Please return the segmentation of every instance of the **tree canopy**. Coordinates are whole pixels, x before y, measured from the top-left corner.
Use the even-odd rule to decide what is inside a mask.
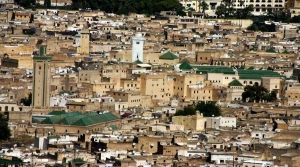
[[[216,105],[216,102],[211,102],[213,101],[208,102],[200,101],[194,106],[190,106],[186,107],[185,106],[183,110],[179,110],[173,115],[176,116],[182,116],[191,115],[195,115],[195,114],[197,110],[201,113],[206,117],[211,117],[212,115],[216,116],[220,116],[221,115],[221,111],[220,107]]]
[[[215,14],[219,17],[226,17],[224,18],[233,17],[239,19],[248,19],[252,17],[252,13],[254,10],[253,4],[245,7],[241,9],[235,9],[233,8],[233,4],[232,0],[222,0],[223,3],[218,6],[217,6]],[[243,4],[241,0],[240,5],[241,7]]]
[[[9,139],[11,135],[10,130],[8,126],[8,122],[6,118],[5,118],[3,114],[0,114],[0,140],[5,140]]]
[[[178,0],[72,0],[73,4],[72,3],[72,8],[77,10],[80,8],[84,9],[86,8],[90,8],[93,10],[98,10],[98,9],[109,13],[124,14],[134,13],[145,14],[150,14],[148,15],[154,14],[158,12],[165,11],[176,11],[180,14],[183,10],[183,6],[180,4]]]
[[[268,102],[275,101],[277,98],[277,93],[276,91],[272,91],[270,92],[265,88],[263,86],[257,85],[251,86],[249,85],[244,88],[244,92],[242,94],[242,100],[245,102],[259,102],[263,100]]]
[[[199,12],[201,8],[201,10],[205,17],[205,11],[209,9],[209,7],[208,2],[207,4],[204,0],[200,2],[199,7]]]
[[[25,97],[20,100],[20,103],[23,103],[24,106],[30,106],[32,102],[32,93],[30,93],[29,92],[28,97]]]

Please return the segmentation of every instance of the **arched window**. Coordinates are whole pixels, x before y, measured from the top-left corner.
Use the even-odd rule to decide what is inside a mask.
[[[14,107],[11,107],[11,111],[14,111]]]
[[[7,113],[8,109],[8,106],[5,106],[5,110]]]

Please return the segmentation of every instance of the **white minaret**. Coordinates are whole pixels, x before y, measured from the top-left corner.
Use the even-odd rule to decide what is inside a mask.
[[[138,60],[143,61],[143,50],[144,38],[142,34],[141,33],[137,33],[133,38],[132,36],[132,62],[134,62]]]

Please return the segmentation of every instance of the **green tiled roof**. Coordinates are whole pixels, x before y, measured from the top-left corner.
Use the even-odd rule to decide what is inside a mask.
[[[80,163],[86,162],[84,160],[80,158],[76,158],[76,159],[71,160],[68,162],[74,162],[77,163],[75,162]]]
[[[118,127],[116,125],[112,125],[110,126],[112,130],[118,130]]]
[[[81,115],[81,113],[77,112],[71,112],[73,113],[68,113],[59,115],[55,115],[46,119],[41,122],[43,124],[57,124],[63,119],[67,117],[73,117],[71,116]]]
[[[39,123],[41,122],[33,117],[32,118],[32,123]]]
[[[248,70],[254,70],[254,66],[253,68],[252,66],[247,69]]]
[[[87,113],[83,114],[78,112],[71,112],[73,113],[68,113],[60,115],[56,115],[48,118],[42,121],[41,123],[44,124],[57,124],[66,125],[83,126],[87,126],[96,124],[103,123],[119,119],[117,116],[109,112],[107,113],[99,114],[95,112]]]
[[[20,159],[19,161],[13,160],[4,159],[0,158],[0,164],[3,165],[16,164],[22,164],[23,163]]]
[[[276,53],[276,51],[272,48],[270,48],[266,50],[266,52],[271,53]]]
[[[63,118],[58,124],[71,125],[78,121],[79,120],[83,118],[92,116],[96,116],[99,114],[95,112],[91,112],[93,113],[87,113],[85,114],[72,116]]]
[[[67,112],[63,111],[53,111],[48,114],[49,115],[58,115],[65,114]]]
[[[261,79],[263,77],[281,77],[281,75],[279,73],[267,70],[238,70],[238,74],[240,79]]]
[[[158,58],[160,59],[171,60],[178,59],[180,58],[176,55],[170,52],[167,52],[165,53]]]
[[[184,62],[178,67],[182,70],[190,70],[194,68],[189,64],[190,63]]]
[[[102,114],[98,114],[98,116],[95,116],[85,117],[72,124],[72,125],[81,126],[87,126],[100,123],[111,121],[119,119],[117,116],[111,113],[106,113]]]
[[[281,75],[279,73],[267,70],[251,70],[252,68],[248,69],[237,69],[238,74],[240,79],[260,79],[263,77],[281,77]],[[206,66],[192,65],[192,67],[197,69],[196,73],[200,74],[199,73],[201,72],[202,74],[213,73],[233,74],[235,74],[234,70],[232,68],[224,66]]]
[[[281,53],[285,54],[289,54],[290,53],[286,50],[285,50]]]
[[[210,73],[218,73],[231,74],[235,74],[235,73],[232,68],[224,66],[205,66],[193,65],[192,67],[197,69],[197,72],[195,73],[200,73],[200,72],[205,74]]]
[[[139,64],[143,64],[143,62],[138,59],[138,60],[135,61],[135,63]]]
[[[239,81],[235,79],[236,80],[234,80],[227,85],[231,86],[243,86]]]
[[[60,136],[48,136],[49,139],[60,139]]]

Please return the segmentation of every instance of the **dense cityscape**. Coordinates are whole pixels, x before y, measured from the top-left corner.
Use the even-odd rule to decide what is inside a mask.
[[[187,166],[210,167],[300,167],[300,162],[300,34],[300,3],[296,0],[124,0],[0,0],[0,167],[126,167],[183,167]]]

